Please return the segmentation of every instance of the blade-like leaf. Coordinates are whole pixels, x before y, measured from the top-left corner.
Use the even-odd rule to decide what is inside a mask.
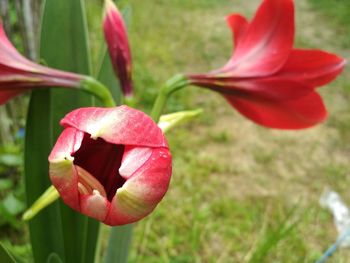
[[[132,232],[133,226],[134,225],[130,224],[128,225],[117,227],[113,227],[111,228],[109,240],[107,249],[104,263],[127,263],[128,261],[128,255],[132,237]]]
[[[107,51],[107,48],[104,44],[101,58],[101,62],[100,67],[98,71],[98,80],[106,86],[110,91],[113,97],[117,104],[121,103],[120,102],[121,96],[121,92],[119,83],[115,76],[115,75],[111,62],[110,58]]]
[[[25,181],[27,205],[31,205],[48,187],[51,184],[48,175],[48,164],[47,160],[52,144],[51,135],[52,131],[51,127],[50,102],[50,90],[40,90],[32,93],[27,120],[25,147]],[[29,222],[30,238],[35,262],[46,262],[47,257],[52,253],[56,253],[62,258],[64,258],[64,250],[60,214],[58,203],[55,203],[46,209],[32,220]]]
[[[89,48],[86,23],[84,2],[81,0],[47,0],[44,9],[41,38],[41,55],[48,65],[57,68],[89,75],[91,73]],[[60,207],[63,234],[65,255],[65,262],[79,262],[86,263],[93,262],[94,256],[94,248],[97,240],[98,228],[98,223],[87,218],[75,212],[61,202]],[[51,110],[52,108],[53,139],[57,138],[63,129],[59,125],[60,119],[71,110],[80,107],[92,105],[92,97],[83,93],[70,90],[57,89],[52,91],[51,97],[52,101]]]
[[[3,245],[4,244],[0,243],[0,262],[5,263],[16,263],[15,259],[14,259]]]

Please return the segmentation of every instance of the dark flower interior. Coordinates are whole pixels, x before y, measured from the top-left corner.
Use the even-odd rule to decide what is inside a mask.
[[[124,152],[125,146],[123,145],[117,145],[109,143],[100,138],[95,140],[90,138],[90,134],[85,133],[80,149],[73,154],[74,160],[74,164],[79,166],[86,170],[94,177],[99,181],[104,188],[107,195],[107,199],[111,202],[118,188],[122,187],[126,180],[119,174],[119,170]]]

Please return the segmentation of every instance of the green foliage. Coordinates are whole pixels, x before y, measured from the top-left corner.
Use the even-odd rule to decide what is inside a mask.
[[[22,140],[17,140],[15,145],[5,145],[2,147],[0,147],[0,172],[1,176],[0,181],[0,227],[4,227],[9,224],[12,228],[20,229],[23,225],[18,218],[20,214],[24,210],[25,206],[24,201],[24,191],[22,182],[23,158],[21,145],[23,144]]]
[[[51,91],[45,91],[41,93],[33,92],[27,127],[26,154],[26,179],[28,201],[30,205],[50,184],[48,178],[47,157],[56,139],[62,130],[58,121],[69,111],[78,107],[92,105],[92,98],[82,93],[59,89]],[[80,215],[63,204],[54,204],[30,222],[31,236],[34,258],[36,262],[45,262],[49,260],[53,262],[63,261],[68,262],[93,262],[98,230],[98,223]],[[81,0],[54,1],[46,0],[44,7],[41,38],[41,56],[49,66],[81,73],[90,74],[89,43],[88,45],[84,6]],[[47,247],[42,245],[48,243]]]
[[[3,263],[16,263],[16,262],[12,256],[13,255],[10,255],[8,251],[3,245],[3,244],[0,243],[0,261]]]
[[[338,41],[341,40],[340,43],[346,48],[350,48],[350,4],[348,0],[338,0],[334,1],[324,0],[308,0],[312,5],[315,9],[321,11],[327,17],[327,21],[333,23],[335,27],[334,27],[337,31],[339,36]]]

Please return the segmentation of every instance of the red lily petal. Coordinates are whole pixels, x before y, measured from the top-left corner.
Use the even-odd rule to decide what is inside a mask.
[[[153,121],[150,117],[139,111],[126,106],[119,106],[121,107],[109,108],[96,108],[92,107],[88,108],[81,108],[73,111],[68,114],[61,120],[61,124],[65,127],[73,127],[79,130],[90,134],[93,139],[99,137],[112,144],[129,145],[151,147],[167,147],[167,142],[161,130]]]
[[[81,213],[82,213],[95,219],[100,221],[104,221],[106,218],[110,205],[107,199],[99,194],[100,193],[96,193],[92,195],[82,195],[80,199]]]
[[[65,203],[66,203],[74,209],[78,211],[80,210],[79,198],[78,189],[78,176],[77,171],[73,163],[72,153],[79,149],[84,136],[84,133],[77,130],[73,128],[67,128],[62,132],[55,145],[49,157],[50,167],[50,176],[51,180],[60,194]]]
[[[230,74],[231,76],[248,77],[259,77],[273,74],[281,68],[287,59],[291,51],[294,39],[294,6],[292,0],[265,0],[259,8],[254,18],[241,38],[230,61],[220,70],[224,74]]]
[[[245,98],[236,96],[225,96],[231,105],[237,109],[240,113],[258,124],[271,128],[284,129],[301,129],[313,126],[325,120],[327,116],[327,113],[321,97],[316,92],[312,92],[306,96],[296,100],[280,102],[259,99],[252,97]]]
[[[137,170],[134,173],[117,192],[111,203],[110,211],[104,223],[111,225],[117,225],[135,222],[146,216],[153,211],[156,206],[165,194],[170,181],[171,171],[171,156],[169,150],[165,148],[158,148],[153,150],[151,157]]]
[[[277,76],[276,77],[258,78],[247,78],[243,79],[235,78],[220,78],[200,76],[194,75],[190,77],[193,84],[209,88],[220,93],[230,95],[247,95],[275,101],[294,100],[304,96],[313,91],[314,88],[296,80]]]
[[[286,63],[283,67],[277,74],[280,77],[285,77],[294,78],[305,83],[310,86],[315,87],[322,86],[330,82],[336,78],[342,71],[345,66],[346,62],[344,59],[333,54],[324,51],[318,50],[309,50],[293,49]]]
[[[247,29],[249,24],[245,17],[242,16],[238,14],[232,14],[225,18],[228,24],[232,31],[233,35],[234,46],[237,47],[237,44],[240,42],[244,35]]]
[[[124,178],[127,179],[132,176],[135,172],[147,162],[151,156],[153,151],[152,148],[144,147],[140,147],[126,146],[125,149],[122,162],[120,167],[119,170],[120,175]]]

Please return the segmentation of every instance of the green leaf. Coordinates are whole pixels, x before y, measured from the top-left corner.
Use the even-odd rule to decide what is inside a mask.
[[[22,212],[25,208],[25,207],[24,203],[17,199],[13,194],[13,193],[8,194],[6,197],[2,202],[3,205],[6,210],[12,215],[17,215]]]
[[[51,107],[50,90],[39,90],[32,92],[28,113],[27,120],[25,144],[25,182],[27,205],[30,205],[51,185],[48,174],[48,163],[47,159],[52,147],[52,140],[51,115],[50,116]],[[55,203],[43,211],[29,223],[30,237],[34,260],[36,262],[46,262],[46,260],[51,253],[55,253],[64,259],[64,249],[60,213],[58,203]]]
[[[133,226],[134,225],[130,224],[128,225],[117,227],[113,227],[111,228],[109,240],[107,249],[104,263],[127,263],[128,261],[128,255],[132,237],[132,230]]]
[[[47,263],[63,263],[62,259],[57,255],[57,254],[54,253],[50,254],[47,260]]]
[[[16,263],[15,259],[11,256],[5,247],[4,247],[2,243],[0,243],[0,262],[3,263]]]
[[[11,179],[7,178],[3,179],[0,179],[0,191],[3,191],[11,189],[13,186],[13,181]]]
[[[89,75],[91,73],[89,48],[86,23],[84,2],[80,0],[46,0],[43,17],[41,40],[41,56],[46,61],[49,66],[61,69]],[[65,257],[65,262],[84,263],[93,262],[94,256],[94,248],[97,241],[98,227],[98,223],[79,214],[69,208],[61,202],[60,207],[61,219],[63,234]],[[58,89],[51,91],[52,108],[53,139],[57,139],[62,130],[58,123],[67,113],[76,108],[86,106],[91,106],[93,101],[91,96],[80,92],[70,90]]]
[[[0,164],[7,166],[13,167],[17,167],[21,165],[22,165],[22,157],[20,155],[14,154],[1,154],[0,157]]]
[[[108,46],[104,45],[101,57],[101,62],[100,67],[98,71],[98,80],[106,86],[110,91],[114,99],[117,104],[120,104],[121,96],[121,92],[119,83],[115,75],[108,52],[107,51],[107,47]]]

